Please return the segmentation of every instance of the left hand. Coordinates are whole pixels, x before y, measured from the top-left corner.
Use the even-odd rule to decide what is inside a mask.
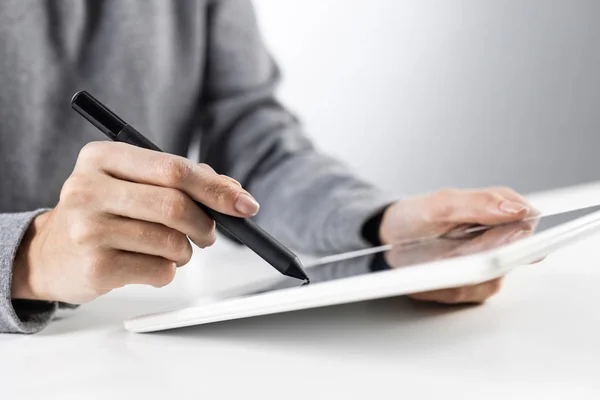
[[[482,190],[444,190],[422,196],[403,199],[389,207],[385,212],[380,227],[379,233],[382,244],[390,244],[409,239],[446,233],[462,225],[474,224],[493,225],[518,221],[537,212],[517,193],[509,188],[501,187],[495,187]],[[412,299],[452,304],[461,303],[480,303],[496,293],[500,289],[502,277],[493,280],[470,286],[437,290],[409,295]]]

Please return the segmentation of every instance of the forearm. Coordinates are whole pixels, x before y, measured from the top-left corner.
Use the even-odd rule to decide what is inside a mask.
[[[227,143],[222,143],[219,151],[211,146],[206,146],[206,161],[220,172],[238,179],[262,205],[257,219],[264,228],[284,243],[300,251],[315,253],[331,253],[357,249],[367,245],[361,235],[361,227],[368,218],[396,199],[392,196],[384,194],[369,184],[360,180],[339,162],[316,151],[294,118],[266,93],[264,99],[257,101],[238,97],[238,109],[229,108],[230,115],[222,117],[229,119],[239,115],[238,124],[222,135],[228,137]]]
[[[392,201],[393,197],[384,195],[370,185],[358,179],[342,164],[316,151],[294,116],[278,103],[274,95],[279,79],[279,71],[262,42],[250,3],[246,0],[229,0],[212,4],[211,18],[212,40],[207,59],[206,91],[200,112],[205,113],[202,127],[201,160],[211,165],[220,173],[231,176],[241,182],[262,205],[257,219],[269,232],[294,249],[312,253],[331,253],[354,249],[367,246],[360,233],[364,221]]]
[[[34,218],[46,210],[38,210],[22,213],[0,214],[0,332],[33,333],[43,329],[51,319],[57,307],[57,303],[35,301],[13,300],[12,295],[14,262],[21,242]]]
[[[249,189],[262,205],[262,211],[258,217],[260,223],[269,231],[285,243],[301,251],[322,254],[331,254],[363,248],[369,245],[363,237],[361,231],[364,223],[372,216],[392,201],[392,197],[381,192],[372,186],[358,179],[345,166],[330,158],[311,150],[282,154],[273,162],[271,167],[262,173],[257,173],[250,182]],[[280,152],[285,153],[286,144],[282,142]]]

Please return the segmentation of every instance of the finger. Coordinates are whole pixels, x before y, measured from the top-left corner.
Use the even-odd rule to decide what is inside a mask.
[[[97,168],[116,178],[133,182],[177,189],[184,192],[197,201],[217,211],[234,216],[245,217],[255,215],[258,211],[259,206],[255,199],[235,181],[218,174],[206,164],[198,164],[179,156],[145,149],[118,142],[95,142],[87,145],[80,154],[78,164]]]
[[[102,224],[106,227],[102,229],[102,236],[104,239],[104,245],[113,249],[145,254],[157,256],[174,262],[179,266],[187,264],[192,257],[193,251],[189,241],[186,235],[176,230],[161,224],[137,220],[117,216],[108,217]]]
[[[176,230],[186,235],[196,244],[202,248],[212,245],[216,241],[215,222],[198,207],[189,196],[175,189],[160,187],[111,179],[105,184],[104,201],[97,203],[100,211],[110,214],[125,217],[132,219],[156,223]]]
[[[502,277],[479,284],[455,288],[437,290],[418,293],[409,295],[413,299],[421,301],[427,301],[448,304],[473,303],[481,303],[499,291],[501,287]]]
[[[479,287],[479,292],[475,294],[475,295],[471,302],[478,303],[482,303],[494,295],[499,292],[502,287],[503,278],[496,278],[478,285]]]
[[[512,189],[508,187],[499,186],[497,187],[492,187],[487,190],[497,193],[505,198],[515,202],[523,204],[527,206],[529,210],[528,209],[527,217],[532,217],[536,216],[541,213],[534,207],[520,194]]]
[[[384,257],[387,263],[393,268],[398,268],[417,264],[442,258],[447,254],[451,254],[456,248],[460,246],[462,242],[457,240],[431,240],[433,241],[418,242],[407,245],[396,245],[384,253]]]
[[[512,243],[530,236],[533,233],[534,229],[529,221],[519,221],[512,223],[492,227],[481,234],[467,241],[461,241],[461,245],[457,247],[449,254],[444,257],[451,257],[471,254],[493,249],[506,244]]]
[[[470,303],[482,303],[500,291],[502,283],[502,278],[498,278],[493,280],[492,280],[468,287],[466,300],[463,302]]]
[[[94,269],[94,274],[92,277],[93,285],[99,289],[105,291],[131,284],[139,284],[150,285],[156,287],[161,287],[166,285],[171,282],[174,278],[177,267],[173,261],[154,256],[121,251],[113,251],[100,266]]]
[[[488,190],[469,191],[449,190],[445,190],[433,194],[427,199],[428,207],[423,208],[428,211],[426,218],[435,223],[463,224],[465,223],[491,225],[521,220],[526,216],[530,208],[526,205],[507,198],[498,193]]]
[[[524,218],[530,226],[529,228],[532,232],[536,229],[539,222],[541,213],[534,207],[522,196],[513,190],[509,188],[505,187],[494,187],[489,189],[498,193],[506,198],[510,199],[516,202],[520,202],[528,207],[528,211]]]
[[[512,189],[508,187],[500,186],[493,186],[495,187],[490,187],[484,190],[490,191],[499,194],[505,198],[516,202],[524,204],[528,204],[527,200],[519,193]]]

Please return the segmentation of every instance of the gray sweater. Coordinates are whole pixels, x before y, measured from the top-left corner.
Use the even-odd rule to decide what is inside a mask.
[[[76,90],[86,89],[111,107],[163,149],[174,154],[187,155],[192,145],[199,146],[199,160],[240,181],[262,205],[257,221],[273,235],[296,250],[314,253],[331,253],[364,247],[360,229],[365,220],[390,201],[369,185],[357,179],[342,165],[314,149],[295,117],[282,107],[273,96],[280,73],[260,38],[250,0],[55,0],[3,0],[0,7],[0,332],[34,332],[45,327],[58,305],[48,302],[12,301],[10,294],[13,259],[21,239],[33,217],[56,204],[61,186],[72,170],[79,151],[86,142],[104,139],[99,132],[70,109],[69,99]],[[307,84],[307,90],[319,91]]]

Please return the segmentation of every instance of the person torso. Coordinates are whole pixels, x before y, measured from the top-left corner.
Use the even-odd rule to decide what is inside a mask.
[[[0,3],[0,212],[16,212],[55,206],[61,187],[73,169],[80,149],[88,142],[105,139],[101,133],[85,121],[70,108],[70,99],[76,91],[86,89],[166,151],[185,155],[193,132],[195,113],[202,91],[207,41],[206,26],[207,2],[200,0],[46,0],[7,0]]]

